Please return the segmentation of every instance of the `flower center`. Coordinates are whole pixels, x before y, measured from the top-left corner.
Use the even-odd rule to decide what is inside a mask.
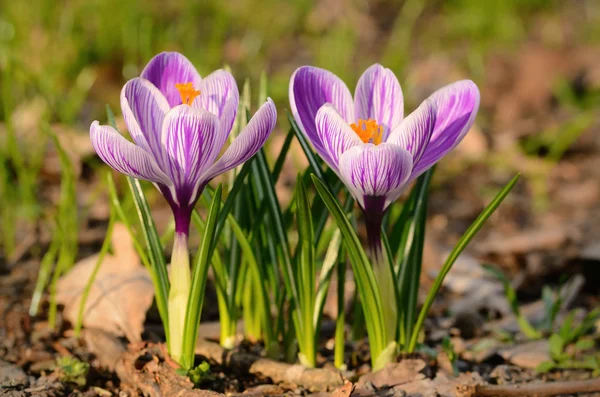
[[[359,119],[357,123],[352,123],[350,126],[353,130],[364,143],[368,143],[370,142],[378,146],[382,141],[383,137],[383,126],[377,124],[375,120],[371,119],[365,120]]]
[[[191,106],[195,98],[200,95],[201,92],[193,87],[193,85],[190,81],[189,83],[175,84],[176,89],[179,91],[182,103]]]

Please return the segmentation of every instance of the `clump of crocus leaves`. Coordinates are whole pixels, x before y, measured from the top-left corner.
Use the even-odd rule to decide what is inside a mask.
[[[315,367],[317,346],[325,298],[333,275],[337,275],[339,284],[335,344],[335,365],[344,366],[344,283],[347,258],[351,263],[364,315],[374,369],[379,369],[399,352],[415,350],[426,314],[448,271],[462,250],[512,188],[516,177],[502,190],[467,231],[448,258],[418,315],[417,296],[425,229],[427,193],[433,165],[458,144],[472,126],[479,106],[479,90],[471,80],[460,81],[436,91],[405,119],[402,91],[392,71],[375,64],[361,76],[353,98],[346,85],[332,73],[315,67],[303,66],[292,75],[289,90],[291,127],[273,167],[269,166],[262,147],[277,123],[275,104],[266,97],[266,78],[262,79],[257,113],[248,120],[251,105],[249,84],[245,85],[241,101],[236,82],[230,73],[221,69],[203,78],[183,55],[176,53],[161,53],[151,60],[138,78],[128,81],[121,92],[121,108],[133,144],[112,127],[93,122],[90,132],[94,148],[103,161],[128,177],[147,243],[157,303],[171,356],[187,370],[194,366],[194,351],[208,268],[213,265],[221,323],[221,344],[229,348],[234,346],[240,311],[243,315],[245,338],[263,341],[269,356],[291,358],[297,353],[302,364]],[[160,244],[139,179],[152,182],[167,200],[173,212],[175,229],[169,275]],[[298,174],[294,199],[283,208],[274,190],[293,139],[298,139],[311,167]],[[187,241],[192,223],[202,233],[202,241],[191,267]],[[354,202],[361,209],[367,233],[366,252],[355,232]],[[227,171],[230,175],[224,203],[221,184],[213,191],[208,182]],[[414,186],[398,212],[389,209],[410,185]],[[201,196],[209,209],[204,219],[194,209]],[[317,189],[311,199],[311,184]],[[229,147],[218,157],[228,140]],[[326,223],[330,214],[335,222]],[[343,205],[337,200],[345,196]]]

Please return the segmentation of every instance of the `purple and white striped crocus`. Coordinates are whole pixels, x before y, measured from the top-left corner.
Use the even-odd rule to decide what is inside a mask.
[[[413,112],[404,118],[403,96],[399,82],[391,70],[376,64],[367,69],[358,81],[354,98],[342,80],[327,70],[309,66],[300,67],[292,75],[289,88],[290,105],[296,122],[317,152],[343,181],[364,212],[368,238],[369,249],[377,276],[379,272],[380,288],[386,290],[390,289],[391,274],[384,274],[389,266],[378,269],[383,255],[380,236],[382,217],[388,206],[397,199],[408,184],[431,167],[460,142],[473,124],[479,106],[480,98],[477,86],[470,80],[459,81],[442,88],[431,95]],[[391,315],[387,317],[392,324],[396,317]],[[391,290],[381,294],[385,297]]]
[[[147,64],[140,77],[127,81],[121,92],[121,108],[133,143],[126,139],[110,126],[100,125],[96,120],[91,126],[90,132],[92,144],[102,160],[117,171],[136,178],[151,181],[162,193],[170,205],[174,215],[176,232],[171,263],[171,285],[169,300],[170,345],[174,359],[179,360],[181,339],[190,281],[189,258],[187,239],[192,211],[201,193],[210,180],[250,159],[263,145],[276,124],[277,115],[274,103],[269,99],[257,112],[219,159],[218,157],[233,127],[239,103],[239,92],[234,78],[229,72],[219,69],[203,79],[187,58],[177,52],[165,52],[156,56]]]

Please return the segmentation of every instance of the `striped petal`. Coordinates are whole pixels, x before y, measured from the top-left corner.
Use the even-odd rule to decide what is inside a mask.
[[[410,152],[413,157],[413,163],[416,164],[422,156],[430,140],[436,120],[436,115],[437,111],[435,103],[427,99],[413,112],[403,120],[392,132],[386,142],[398,145]]]
[[[276,108],[272,100],[268,98],[267,102],[263,105],[251,119],[246,127],[231,144],[220,159],[209,168],[201,177],[201,184],[207,183],[216,176],[236,167],[251,158],[263,146],[276,124],[277,120],[277,113]]]
[[[147,79],[156,87],[157,87],[166,99],[170,107],[173,107],[182,104],[181,98],[179,92],[174,84],[179,84],[192,83],[195,89],[199,89],[202,79],[191,62],[186,57],[179,53],[175,52],[164,52],[157,55],[151,59],[142,72],[141,77]]]
[[[196,198],[201,174],[213,163],[218,152],[214,150],[219,123],[217,117],[208,111],[193,108],[187,105],[179,105],[172,109],[165,117],[162,130],[162,142],[165,149],[165,171],[174,183],[177,204],[181,207],[194,204]]]
[[[361,119],[365,120],[372,119],[384,127],[384,132],[383,137],[384,141],[392,130],[396,128],[403,118],[403,94],[399,83],[396,77],[392,71],[378,64],[375,64],[367,69],[358,81],[355,93],[355,110],[357,119]]]
[[[193,103],[193,107],[199,107],[215,114],[219,119],[226,118],[221,120],[230,131],[234,123],[239,101],[239,94],[236,82],[233,76],[228,72],[224,70],[218,70],[205,77],[199,87],[200,94]],[[232,102],[236,111],[232,114],[226,111],[227,102]]]
[[[429,143],[423,155],[415,167],[410,179],[414,179],[431,167],[458,144],[474,123],[480,101],[480,95],[477,86],[471,80],[462,80],[442,88],[430,96],[428,100],[432,101],[436,104],[437,112],[435,126]]]
[[[325,104],[318,111],[315,118],[318,137],[322,144],[323,148],[323,153],[318,150],[317,151],[333,170],[338,172],[340,156],[347,150],[354,146],[363,144],[362,140],[359,138],[349,125],[340,115],[331,104]]]
[[[340,159],[340,174],[342,179],[361,206],[365,209],[365,201],[375,198],[385,198],[384,209],[399,197],[411,173],[413,163],[411,154],[399,146],[387,143],[377,145],[369,144],[354,146],[344,153]]]
[[[165,116],[170,108],[166,100],[159,90],[147,80],[142,78],[134,78],[126,83],[121,92],[121,106],[125,121],[130,135],[136,144],[150,153],[158,160],[162,158],[162,148],[160,140],[162,125]]]
[[[309,66],[304,66],[297,69],[291,77],[289,89],[290,106],[295,119],[299,127],[311,142],[313,146],[322,156],[325,151],[316,129],[315,118],[318,111],[324,104],[329,103],[337,110],[343,119],[348,123],[354,122],[354,113],[352,97],[350,92],[344,82],[332,73],[326,70]],[[332,161],[324,157],[327,162]]]
[[[90,136],[92,144],[96,152],[104,162],[117,171],[129,176],[154,182],[158,184],[162,184],[166,187],[170,186],[170,181],[166,174],[161,170],[151,155],[143,149],[130,142],[121,135],[113,128],[109,126],[101,126],[98,121],[94,121],[90,128]]]

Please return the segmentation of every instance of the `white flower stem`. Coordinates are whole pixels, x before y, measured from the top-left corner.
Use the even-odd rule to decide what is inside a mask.
[[[171,260],[170,281],[171,285],[168,300],[168,309],[170,332],[170,353],[173,359],[179,363],[182,357],[183,340],[187,305],[191,284],[191,276],[189,258],[189,253],[187,243],[187,235],[183,233],[176,233],[175,236]]]

